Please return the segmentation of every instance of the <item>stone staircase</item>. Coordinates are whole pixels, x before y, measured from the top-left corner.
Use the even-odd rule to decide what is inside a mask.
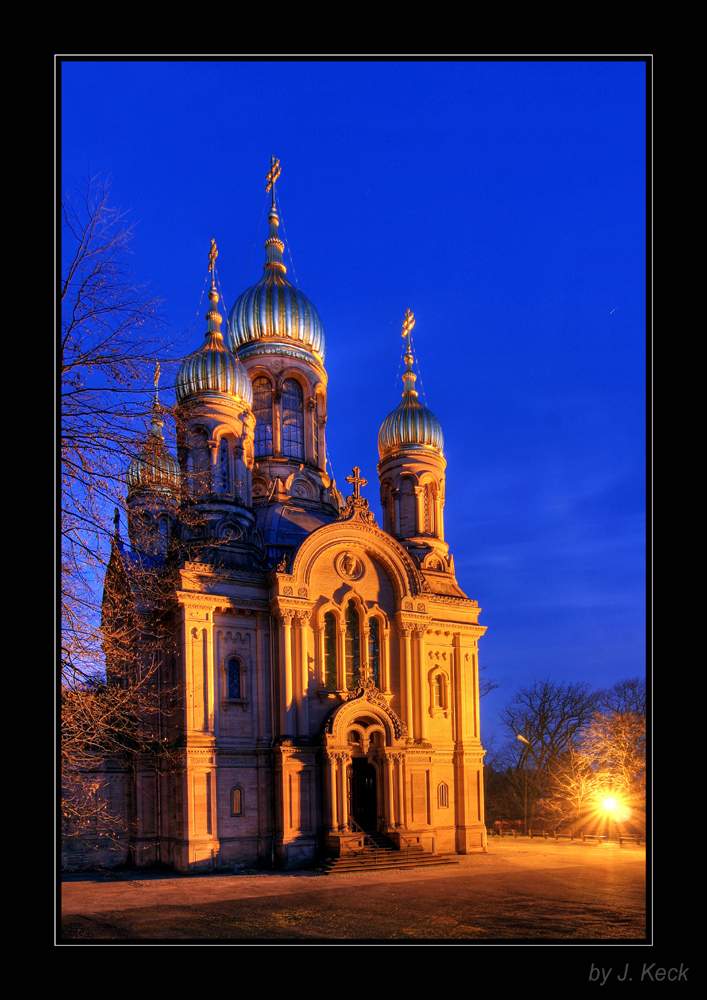
[[[367,834],[366,845],[362,851],[350,853],[336,858],[329,858],[322,864],[321,869],[325,874],[368,871],[388,869],[408,870],[414,868],[458,864],[458,860],[454,856],[425,853],[420,845],[397,849],[388,838],[381,834]]]

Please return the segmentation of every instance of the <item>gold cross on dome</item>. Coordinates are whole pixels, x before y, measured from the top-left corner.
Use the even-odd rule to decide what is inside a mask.
[[[347,476],[346,481],[353,484],[354,492],[354,499],[360,499],[360,487],[367,485],[368,481],[361,477],[360,476],[360,467],[353,467],[353,476]]]
[[[408,337],[408,347],[409,345],[409,336],[415,324],[414,315],[409,308],[406,311],[403,323],[402,336],[404,337]]]
[[[272,197],[272,204],[275,205],[275,192],[274,188],[275,182],[281,174],[280,165],[280,161],[276,160],[274,156],[271,156],[271,168],[267,176],[266,193],[267,193],[272,189],[273,192]]]
[[[209,254],[209,264],[208,269],[210,273],[214,266],[216,257],[218,256],[218,253],[215,239],[211,238],[211,246]]]

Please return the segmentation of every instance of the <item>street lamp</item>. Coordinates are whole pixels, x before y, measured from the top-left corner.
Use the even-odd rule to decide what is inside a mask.
[[[525,816],[525,832],[528,836],[528,757],[529,751],[526,751],[525,766],[525,800],[524,804]],[[528,746],[530,748],[532,743],[526,738],[520,734],[517,734],[517,739]]]

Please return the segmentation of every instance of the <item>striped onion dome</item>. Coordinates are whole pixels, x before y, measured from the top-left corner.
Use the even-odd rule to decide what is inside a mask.
[[[278,236],[279,219],[276,208],[272,206],[269,217],[270,233],[265,243],[266,257],[263,276],[259,282],[242,293],[236,301],[228,317],[229,338],[232,349],[237,353],[253,342],[272,341],[288,342],[288,346],[300,347],[313,354],[323,364],[325,356],[325,337],[323,324],[313,304],[301,291],[290,284],[285,277],[286,268],[282,260],[284,245]]]
[[[222,318],[218,310],[219,296],[213,281],[208,295],[212,305],[207,315],[207,333],[201,348],[183,361],[178,372],[176,384],[176,393],[178,402],[195,395],[223,394],[239,398],[248,408],[252,407],[253,393],[251,382],[242,366],[224,343],[220,328]]]
[[[161,408],[155,396],[152,413],[150,434],[144,444],[142,453],[132,460],[127,471],[128,496],[137,490],[146,489],[152,491],[165,492],[178,491],[180,486],[180,470],[177,460],[167,449],[162,432],[163,422],[161,418]]]
[[[442,455],[444,443],[442,428],[438,420],[430,410],[419,402],[417,392],[414,387],[416,377],[412,370],[413,358],[408,340],[408,345],[405,356],[406,369],[403,376],[404,390],[401,403],[387,416],[379,432],[378,443],[379,454],[381,459],[399,451],[432,450]]]

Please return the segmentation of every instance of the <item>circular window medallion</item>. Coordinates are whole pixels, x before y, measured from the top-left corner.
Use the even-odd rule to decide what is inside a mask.
[[[364,575],[364,568],[360,559],[350,552],[346,552],[338,556],[335,564],[337,572],[342,578],[350,580],[358,580]]]

